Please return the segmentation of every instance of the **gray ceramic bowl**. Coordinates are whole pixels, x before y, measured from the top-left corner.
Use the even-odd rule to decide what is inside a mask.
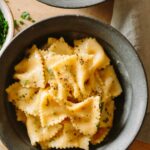
[[[121,83],[123,89],[123,93],[115,100],[116,106],[115,114],[114,125],[110,133],[103,143],[99,145],[95,146],[90,146],[90,150],[125,150],[130,144],[134,139],[138,132],[140,128],[145,114],[147,103],[147,86],[144,71],[141,63],[132,45],[128,42],[126,38],[113,28],[100,22],[96,20],[81,16],[61,16],[59,17],[51,18],[40,22],[30,27],[22,32],[17,36],[14,39],[9,45],[3,54],[0,59],[0,137],[4,144],[7,146],[9,150],[36,150],[39,148],[32,147],[30,144],[25,127],[20,123],[17,122],[15,117],[14,108],[7,100],[7,96],[5,90],[8,85],[12,83],[12,77],[14,65],[23,57],[26,49],[35,43],[40,47],[46,41],[49,36],[53,36],[58,37],[63,36],[71,44],[73,39],[76,39],[86,37],[94,37],[102,44],[112,61],[112,63],[115,67],[118,77]]]
[[[63,8],[80,8],[87,7],[98,4],[106,0],[37,0],[39,1],[52,6]]]

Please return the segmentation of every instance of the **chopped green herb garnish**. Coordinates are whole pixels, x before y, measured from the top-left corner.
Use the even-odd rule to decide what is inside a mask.
[[[5,41],[6,37],[7,37],[8,29],[8,23],[5,19],[2,12],[1,11],[0,9],[0,50],[2,46]]]
[[[19,24],[17,20],[14,20],[14,27],[17,29],[19,26]]]
[[[30,14],[28,12],[24,11],[21,15],[21,18],[27,20],[31,19]]]
[[[25,24],[23,20],[14,20],[14,24],[16,30],[17,29],[21,26],[19,25],[24,25]]]
[[[14,25],[16,30],[17,29],[21,26],[19,25],[24,25],[25,24],[24,20],[26,20],[30,21],[34,23],[35,21],[35,20],[31,18],[30,14],[28,12],[24,11],[21,15],[19,20],[14,20]]]
[[[18,22],[22,25],[24,25],[24,22],[21,20]]]
[[[21,17],[22,19],[30,21],[34,23],[35,21],[36,20],[32,19],[31,15],[29,15],[31,14],[26,11],[24,11],[21,15]]]

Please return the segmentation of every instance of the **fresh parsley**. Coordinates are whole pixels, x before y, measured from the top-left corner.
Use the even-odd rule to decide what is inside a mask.
[[[34,18],[33,20],[29,12],[25,11],[23,13],[22,11],[21,17],[23,20],[27,20],[33,22],[35,22]]]
[[[7,37],[8,29],[8,23],[5,19],[2,12],[1,11],[0,9],[0,50],[2,46],[5,41],[6,37]]]

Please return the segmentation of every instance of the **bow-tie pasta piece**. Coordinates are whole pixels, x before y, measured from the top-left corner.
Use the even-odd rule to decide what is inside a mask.
[[[40,98],[39,100],[40,91],[39,91],[36,89],[32,88],[28,88],[22,87],[20,83],[15,83],[7,89],[5,90],[7,91],[9,100],[11,101],[13,100],[14,105],[19,109],[27,113],[28,114],[30,114],[36,116],[39,114],[39,104]]]
[[[104,100],[106,97],[106,99],[110,97],[110,96],[115,97],[116,97],[121,94],[122,90],[121,86],[115,72],[113,68],[113,66],[109,66],[107,67],[103,70],[102,70],[98,73],[100,73],[100,76],[102,80],[104,83],[104,90],[103,88],[104,94]]]
[[[51,51],[61,55],[69,55],[73,54],[73,48],[66,43],[63,38],[61,38],[57,40],[49,47],[48,51]]]
[[[114,113],[115,108],[114,101],[113,100],[109,100],[105,102],[102,101],[101,104],[101,115],[99,127],[103,127],[101,128],[106,127],[107,127],[111,128],[113,123]]]
[[[14,83],[7,88],[6,91],[8,95],[8,100],[11,102],[16,103],[14,102],[21,100],[19,99],[24,99],[22,100],[27,99],[31,99],[29,98],[33,96],[36,91],[37,93],[37,89],[33,88],[30,89],[22,87],[22,86],[19,82],[15,82],[17,83]]]
[[[80,95],[79,87],[78,86],[75,79],[75,75],[74,74],[75,70],[72,70],[76,64],[77,59],[76,55],[72,55],[70,56],[66,56],[64,59],[53,66],[52,69],[54,71],[54,75],[55,75],[58,85],[58,98],[61,99],[67,99],[68,95],[70,97],[73,97],[78,98]]]
[[[52,52],[41,50],[40,52],[43,58],[44,62],[44,68],[45,78],[46,84],[47,82],[50,86],[52,82],[56,81],[54,73],[52,69],[52,66],[63,60],[64,60],[65,56],[66,55],[58,55]]]
[[[67,117],[64,106],[63,106],[61,102],[58,101],[53,97],[46,91],[44,91],[41,95],[40,101],[41,99],[40,108],[40,118],[42,126],[43,127],[56,124],[61,122]]]
[[[21,121],[22,123],[26,123],[26,118],[27,120],[26,115],[23,111],[19,110],[21,109],[16,109],[16,111],[17,121]]]
[[[103,88],[103,83],[99,75],[99,73],[100,72],[96,71],[94,73],[90,75],[89,79],[85,82],[85,86],[86,92],[88,96],[89,98],[89,96],[93,96],[97,95],[102,96],[102,91],[103,93],[102,86]]]
[[[23,86],[29,88],[29,87],[36,88],[44,88],[45,86],[45,82],[44,73],[43,64],[40,53],[37,47],[34,45],[28,52],[28,57],[24,58],[20,63],[15,66],[15,70],[14,79],[18,79],[22,85]]]
[[[97,124],[99,124],[100,116],[100,97],[98,96],[92,97],[90,97],[85,100],[81,102],[76,104],[72,104],[72,106],[68,106],[69,114],[71,116],[69,116],[74,127],[78,130],[85,135],[91,136],[95,134],[97,131]]]
[[[94,136],[92,138],[92,144],[96,144],[102,142],[105,138],[109,132],[111,128],[113,123],[114,113],[115,105],[114,107],[114,102],[113,100],[109,100],[104,102],[102,100],[101,105],[101,116],[100,121],[97,127],[98,129],[98,130]]]
[[[36,145],[37,141],[38,142],[49,140],[53,137],[61,130],[62,126],[63,125],[57,124],[52,126],[44,127],[45,128],[41,127],[41,125],[40,121],[38,117],[34,117],[29,115],[28,114],[26,124],[29,137],[32,145]]]
[[[105,138],[108,134],[110,130],[110,128],[99,128],[95,135],[92,137],[91,142],[93,144],[97,144],[102,142],[102,140],[103,142]]]
[[[42,49],[47,50],[48,50],[48,47],[49,49],[51,45],[55,43],[58,39],[57,38],[49,37],[46,44],[42,47]]]
[[[89,144],[89,139],[90,141],[89,137],[82,134],[72,126],[71,122],[69,120],[65,120],[63,123],[63,128],[53,139],[48,142],[43,143],[45,142],[43,142],[41,146],[44,148],[54,148],[59,149],[76,148],[80,148],[86,150],[90,149],[88,148]]]
[[[9,101],[13,102],[14,105],[19,109],[29,114],[36,115],[38,114],[38,109],[37,107],[39,103],[38,94],[37,95],[38,90],[34,88],[29,88],[31,89],[23,87],[22,87],[20,83],[17,82],[7,88],[6,91],[8,93],[8,97]]]
[[[86,90],[85,85],[86,82],[89,78],[91,74],[90,68],[91,68],[93,61],[94,57],[93,59],[93,55],[83,54],[85,55],[81,54],[83,55],[77,55],[77,61],[76,68],[75,73],[76,71],[76,80],[81,92],[83,95],[87,95],[88,91]]]
[[[93,38],[87,38],[85,39],[77,41],[79,40],[75,40],[74,45],[75,43],[76,48],[76,52],[80,54],[80,53],[83,54],[85,53],[94,55],[93,65],[91,67],[91,71],[95,71],[93,70],[104,68],[110,64],[110,60],[105,53],[104,50],[100,44]]]

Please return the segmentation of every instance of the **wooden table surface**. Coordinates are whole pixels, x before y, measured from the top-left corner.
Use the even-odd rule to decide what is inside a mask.
[[[49,6],[46,5],[36,1],[37,0],[7,0],[7,2],[11,10],[15,20],[20,20],[20,16],[22,13],[22,12],[26,11],[30,13],[32,18],[36,21],[39,21],[46,18],[59,15],[70,14],[79,14],[94,17],[103,21],[104,22],[109,24],[111,20],[113,8],[113,1],[115,0],[110,0],[104,3],[98,5],[82,9],[62,9]],[[130,147],[129,150],[150,150],[150,144],[147,144],[143,142],[137,140],[136,139]],[[24,21],[24,25],[20,25],[18,29],[15,31],[15,35],[16,34],[23,29],[31,25],[33,23],[29,21]],[[0,144],[0,150],[7,150],[1,142]]]

